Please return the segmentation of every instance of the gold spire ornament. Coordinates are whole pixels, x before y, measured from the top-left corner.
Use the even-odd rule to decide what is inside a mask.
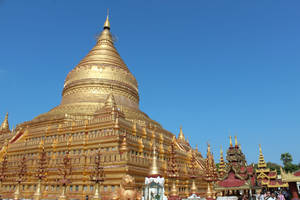
[[[233,137],[229,136],[230,140],[230,147],[233,147],[232,142],[232,138]]]
[[[126,133],[123,137],[122,144],[121,142],[120,148],[120,152],[123,153],[124,153],[128,151],[127,142],[127,138]]]
[[[4,131],[9,131],[8,115],[8,114],[9,113],[6,113],[5,118],[1,125],[0,132],[1,130]]]
[[[266,168],[266,165],[267,167],[262,151],[260,143],[259,145],[259,161],[258,166],[259,170],[261,168]]]
[[[235,135],[235,147],[238,147],[237,135],[236,137]]]
[[[221,145],[220,152],[220,158],[219,167],[218,171],[221,176],[224,175],[225,171],[225,163],[223,153],[222,147]]]
[[[180,132],[178,136],[178,139],[182,141],[185,141],[185,137],[182,130],[182,126],[180,126]]]
[[[152,164],[150,168],[149,175],[149,177],[156,177],[160,175],[161,175],[157,162],[157,154],[156,149],[156,145],[154,142],[153,147],[153,153]]]
[[[105,28],[110,29],[109,15],[109,13],[107,13],[107,15],[104,25],[104,30]]]

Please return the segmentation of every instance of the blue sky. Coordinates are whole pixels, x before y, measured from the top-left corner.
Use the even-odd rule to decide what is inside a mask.
[[[6,112],[10,113],[10,125],[30,120],[39,114],[46,112],[60,103],[64,79],[69,71],[85,56],[95,43],[97,34],[101,32],[108,7],[110,10],[111,30],[117,38],[116,47],[139,83],[140,100],[140,108],[152,118],[162,124],[165,129],[178,134],[180,125],[193,146],[198,145],[203,155],[206,151],[206,142],[210,142],[217,161],[221,144],[225,150],[229,144],[229,135],[237,135],[249,163],[258,161],[258,144],[262,144],[263,151],[267,161],[281,163],[279,154],[290,151],[296,163],[300,163],[300,96],[299,92],[300,56],[300,1],[254,0],[250,1],[238,0],[215,1],[217,0],[174,1],[134,0],[96,1],[53,0],[35,1],[31,0],[21,1],[0,0],[0,88],[1,92],[0,105],[0,120],[2,121]]]

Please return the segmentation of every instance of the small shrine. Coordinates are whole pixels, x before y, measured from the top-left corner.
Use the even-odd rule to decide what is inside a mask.
[[[231,135],[230,137],[230,146],[227,151],[227,155],[226,158],[228,162],[224,163],[223,159],[223,155],[221,155],[220,164],[222,161],[222,165],[219,166],[219,180],[214,186],[214,188],[218,194],[218,196],[236,196],[242,194],[251,194],[254,190],[258,188],[255,175],[254,168],[253,166],[248,166],[246,161],[245,156],[242,152],[240,145],[238,145],[237,139],[235,136],[235,144],[233,147]]]
[[[164,194],[164,186],[165,180],[162,176],[157,163],[156,147],[154,143],[153,145],[153,153],[152,164],[148,175],[145,179],[145,184],[144,195],[143,199],[146,200],[167,200],[167,198]]]
[[[277,171],[276,170],[272,170],[269,168],[268,168],[263,155],[262,152],[261,145],[259,145],[259,161],[258,166],[256,170],[257,180],[261,187],[268,188],[279,188],[288,187],[288,184],[280,179],[278,179]]]

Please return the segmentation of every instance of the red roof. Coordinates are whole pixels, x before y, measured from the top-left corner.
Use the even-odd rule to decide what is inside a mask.
[[[271,177],[276,176],[276,172],[275,171],[269,172],[268,176],[269,175]]]
[[[248,166],[247,169],[247,170],[249,174],[253,174],[253,167],[252,166]]]
[[[252,186],[255,186],[256,184],[256,180],[255,182],[256,178],[254,177],[255,176],[251,177],[251,182]]]
[[[275,180],[270,180],[269,185],[282,185],[285,184],[281,181],[283,180],[277,180],[279,179]]]
[[[227,179],[224,180],[218,183],[220,185],[218,186],[227,187],[239,187],[244,185],[245,183],[245,181],[243,180],[237,179],[235,176],[234,172],[230,172],[227,178]]]
[[[299,170],[295,172],[294,175],[295,176],[300,176],[300,170]]]

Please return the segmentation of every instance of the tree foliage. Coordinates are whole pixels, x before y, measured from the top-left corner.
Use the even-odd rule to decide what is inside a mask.
[[[284,167],[284,170],[288,172],[294,172],[300,169],[300,164],[297,165],[292,163],[293,160],[291,154],[289,153],[284,153],[282,154],[281,155],[281,159],[283,163]]]
[[[281,158],[280,158],[284,165],[284,166],[288,164],[292,163],[293,160],[291,154],[289,153],[283,153],[282,155],[281,153]]]

